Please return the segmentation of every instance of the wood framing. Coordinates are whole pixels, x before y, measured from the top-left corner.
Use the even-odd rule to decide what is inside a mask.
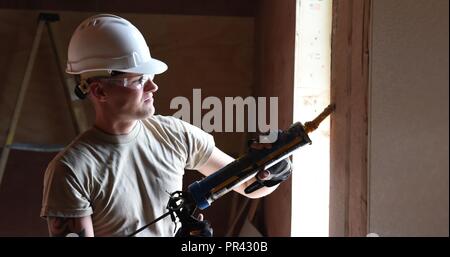
[[[367,209],[368,137],[368,113],[369,69],[370,17],[371,0],[333,0],[332,51],[331,80],[331,101],[336,104],[336,110],[331,119],[331,148],[330,201],[330,236],[365,236],[367,232]]]

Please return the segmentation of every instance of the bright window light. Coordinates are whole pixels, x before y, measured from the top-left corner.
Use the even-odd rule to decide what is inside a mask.
[[[294,107],[294,121],[306,122],[316,117],[330,102],[330,79],[332,0],[297,0],[296,32],[295,68]],[[329,204],[330,142],[329,117],[321,123],[317,130],[309,134],[313,145],[306,145],[294,153],[293,158],[294,171],[292,177],[292,207],[291,236],[298,237],[329,237]]]

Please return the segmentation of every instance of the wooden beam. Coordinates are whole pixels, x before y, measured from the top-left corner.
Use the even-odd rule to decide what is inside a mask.
[[[332,117],[331,124],[331,165],[330,188],[330,236],[365,236],[367,232],[367,198],[368,114],[369,66],[370,10],[371,0],[347,0],[345,1],[333,1],[332,61],[331,81],[331,99],[336,105],[336,110]]]
[[[259,0],[186,0],[132,0],[127,1],[119,0],[111,0],[107,1],[95,0],[70,0],[66,1],[52,0],[5,0],[0,2],[0,9],[24,9],[54,11],[69,11],[92,12],[125,13],[165,14],[184,15],[200,15],[223,16],[254,16]]]

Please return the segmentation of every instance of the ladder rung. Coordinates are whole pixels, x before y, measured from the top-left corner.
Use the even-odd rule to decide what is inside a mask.
[[[11,149],[18,150],[28,151],[41,152],[58,152],[64,149],[64,146],[62,145],[47,145],[39,144],[21,143],[16,143],[6,146],[7,147]]]

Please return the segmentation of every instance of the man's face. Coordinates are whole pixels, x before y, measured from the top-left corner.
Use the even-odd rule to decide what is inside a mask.
[[[138,74],[121,74],[103,82],[102,85],[105,92],[105,97],[102,105],[104,106],[108,114],[123,120],[138,120],[150,117],[155,113],[153,94],[157,91],[158,87],[153,81],[153,76]]]

